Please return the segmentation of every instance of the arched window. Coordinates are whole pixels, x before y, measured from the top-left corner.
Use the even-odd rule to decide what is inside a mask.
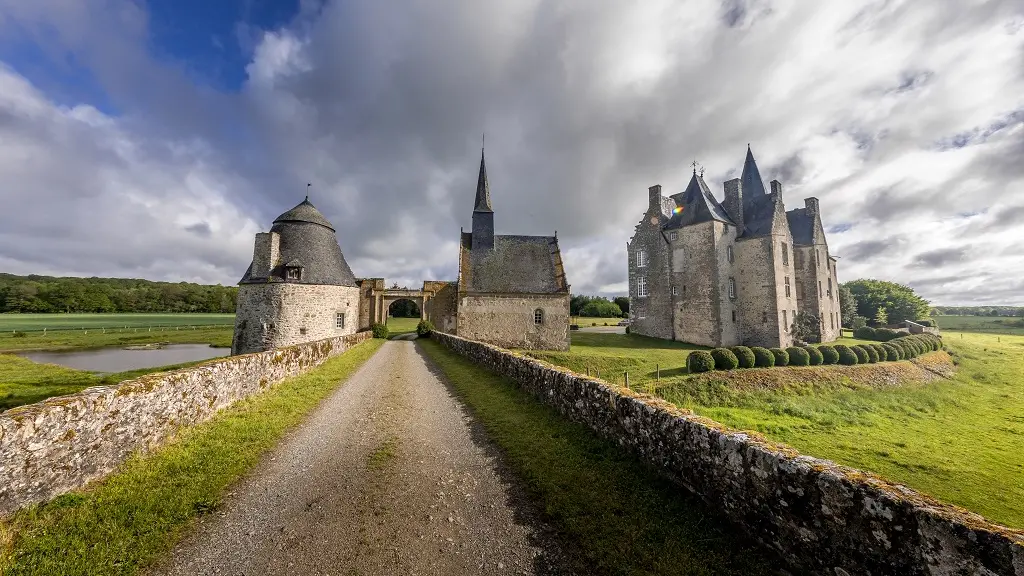
[[[536,309],[534,312],[534,321],[536,325],[543,324],[544,314],[542,309]]]

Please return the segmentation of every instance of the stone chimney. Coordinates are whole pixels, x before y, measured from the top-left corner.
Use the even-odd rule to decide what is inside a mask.
[[[662,185],[655,185],[650,187],[649,188],[649,208],[655,210],[660,214],[662,210]]]
[[[809,216],[813,218],[817,217],[819,213],[819,202],[817,198],[813,197],[808,197],[810,198],[805,198],[805,208]]]
[[[280,237],[278,233],[274,232],[256,233],[253,261],[252,266],[251,277],[256,278],[267,278],[280,259]]]
[[[771,180],[770,185],[771,193],[778,196],[781,200],[782,190],[782,184],[777,180]]]
[[[741,179],[735,178],[724,183],[724,199],[723,206],[729,215],[738,226],[738,235],[743,233],[744,227],[744,221]]]

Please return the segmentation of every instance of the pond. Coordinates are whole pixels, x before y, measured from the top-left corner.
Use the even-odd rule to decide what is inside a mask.
[[[198,361],[225,356],[231,352],[229,348],[215,348],[205,344],[177,344],[151,349],[129,350],[118,348],[106,348],[85,350],[24,352],[17,355],[36,362],[55,364],[80,370],[103,373],[112,373]]]

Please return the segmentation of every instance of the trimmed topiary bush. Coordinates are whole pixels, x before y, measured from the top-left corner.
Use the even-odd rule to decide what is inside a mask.
[[[750,368],[754,367],[755,361],[755,357],[753,352],[749,347],[743,346],[735,346],[730,348],[730,349],[736,356],[738,360],[738,364],[740,368]]]
[[[874,328],[868,326],[864,326],[854,330],[853,334],[855,338],[867,340],[876,340],[877,336]]]
[[[716,369],[721,370],[729,370],[737,368],[739,364],[737,356],[728,348],[715,348],[709,353],[712,355]]]
[[[895,346],[889,343],[880,344],[885,351],[888,362],[889,361],[897,361],[902,359],[902,354],[900,350]]]
[[[910,359],[916,357],[919,353],[918,348],[904,338],[898,338],[890,341],[900,348],[904,359]]]
[[[869,363],[869,355],[864,346],[862,345],[853,345],[849,347],[853,353],[857,356],[858,364],[865,364]]]
[[[690,373],[696,373],[707,372],[715,369],[716,363],[714,358],[710,352],[703,350],[698,350],[690,353],[687,358],[687,368]]]
[[[627,325],[625,328],[625,334],[630,334],[631,332],[630,326]]]
[[[770,351],[774,357],[775,361],[775,366],[787,366],[789,363],[789,355],[787,351],[780,348],[771,348]]]
[[[809,354],[808,352],[809,348],[801,347],[791,347],[786,350],[789,357],[789,365],[794,366],[805,366],[809,365]]]
[[[753,364],[757,367],[773,367],[775,364],[775,358],[771,351],[763,347],[752,347],[751,350],[753,352],[755,360]]]
[[[430,335],[435,329],[432,323],[428,320],[421,320],[417,325],[416,332],[419,337],[429,337]]]
[[[871,348],[874,349],[878,359],[877,362],[883,362],[887,361],[887,353],[883,347],[881,343],[871,344]]]
[[[822,365],[833,365],[839,363],[839,356],[835,347],[831,345],[824,345],[816,347],[823,357]]]
[[[371,328],[374,338],[383,339],[387,339],[389,335],[389,331],[388,327],[384,324],[380,323],[374,323]]]
[[[844,365],[856,365],[859,363],[859,359],[855,352],[848,346],[841,344],[834,346],[836,352],[838,355],[838,363]]]
[[[879,361],[879,357],[878,353],[873,346],[874,345],[866,344],[859,347],[867,354],[867,363],[876,363]],[[858,357],[860,356],[858,353]]]
[[[902,332],[887,328],[880,328],[875,330],[875,340],[883,342],[886,342],[898,337],[902,334]]]
[[[819,347],[806,347],[809,358],[809,365],[815,366],[823,364],[824,360],[823,353],[817,348]]]

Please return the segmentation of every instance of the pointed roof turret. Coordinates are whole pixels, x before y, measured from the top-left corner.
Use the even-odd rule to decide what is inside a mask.
[[[686,189],[682,192],[671,196],[679,208],[673,211],[672,217],[664,228],[669,229],[715,220],[732,224],[733,222],[719,202],[715,198],[701,175],[695,170]]]
[[[487,179],[483,148],[481,148],[481,157],[474,208],[474,212],[493,212],[490,199],[489,184]]]
[[[745,201],[749,201],[754,198],[766,195],[766,190],[751,150],[749,143],[741,176],[741,192]]]

